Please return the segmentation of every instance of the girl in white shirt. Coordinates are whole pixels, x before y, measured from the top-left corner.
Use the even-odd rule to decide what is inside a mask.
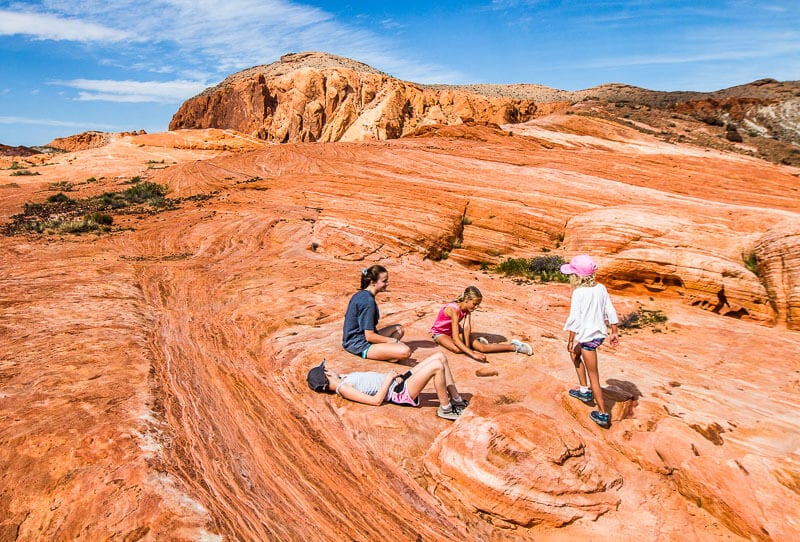
[[[605,287],[595,282],[596,265],[589,255],[577,255],[561,268],[561,272],[570,275],[570,282],[573,289],[569,316],[564,328],[568,333],[567,348],[576,370],[580,387],[569,391],[570,395],[586,403],[596,402],[598,409],[590,413],[591,419],[601,426],[606,428],[610,426],[610,417],[605,407],[600,384],[597,354],[596,349],[609,337],[608,326],[612,327],[609,342],[614,348],[619,342],[618,327],[618,317]]]

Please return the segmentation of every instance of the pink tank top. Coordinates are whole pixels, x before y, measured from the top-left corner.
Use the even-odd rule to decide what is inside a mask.
[[[445,312],[447,308],[451,307],[455,309],[458,314],[458,319],[459,323],[464,319],[465,313],[461,310],[456,302],[452,302],[447,304],[440,310],[434,323],[430,331],[431,335],[437,335],[444,334],[452,337],[452,320]]]

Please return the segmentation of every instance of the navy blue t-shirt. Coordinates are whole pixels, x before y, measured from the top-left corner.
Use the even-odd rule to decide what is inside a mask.
[[[373,295],[367,290],[360,290],[350,298],[344,321],[342,346],[349,352],[360,356],[371,344],[365,339],[365,330],[376,331],[379,318],[379,310]]]

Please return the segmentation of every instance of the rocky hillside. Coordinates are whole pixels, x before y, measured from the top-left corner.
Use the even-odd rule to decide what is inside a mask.
[[[213,127],[234,129],[273,142],[382,140],[402,137],[422,126],[432,124],[457,124],[468,118],[483,123],[521,122],[533,118],[537,107],[532,100],[503,97],[490,97],[459,89],[438,90],[399,80],[363,64],[345,58],[319,53],[286,54],[279,62],[248,69],[230,76],[218,85],[185,102],[170,121],[170,130]]]
[[[623,123],[665,139],[747,154],[790,165],[800,165],[800,82],[780,82],[768,79],[713,92],[660,92],[614,83],[574,92],[559,90],[533,84],[497,85],[424,85],[398,80],[363,63],[323,53],[312,52],[285,55],[280,61],[241,71],[184,103],[171,120],[170,129],[217,127],[234,129],[271,142],[384,140],[405,136],[425,126],[436,124],[456,125],[466,121],[500,124],[521,122],[556,111],[598,116]]]

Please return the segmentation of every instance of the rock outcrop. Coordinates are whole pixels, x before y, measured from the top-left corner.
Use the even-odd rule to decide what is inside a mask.
[[[170,121],[170,130],[190,128],[229,128],[272,142],[384,140],[398,138],[426,125],[435,124],[459,124],[468,119],[476,122],[497,124],[530,120],[537,109],[533,101],[502,97],[491,97],[456,89],[432,89],[393,78],[366,65],[347,59],[321,53],[300,53],[282,56],[279,62],[246,70],[232,75],[218,85],[185,102]]]
[[[89,131],[74,135],[62,138],[57,138],[48,143],[47,147],[67,152],[77,151],[101,147],[107,145],[114,136],[138,135],[145,134],[144,130],[139,131],[131,132],[112,133],[96,131]]]

